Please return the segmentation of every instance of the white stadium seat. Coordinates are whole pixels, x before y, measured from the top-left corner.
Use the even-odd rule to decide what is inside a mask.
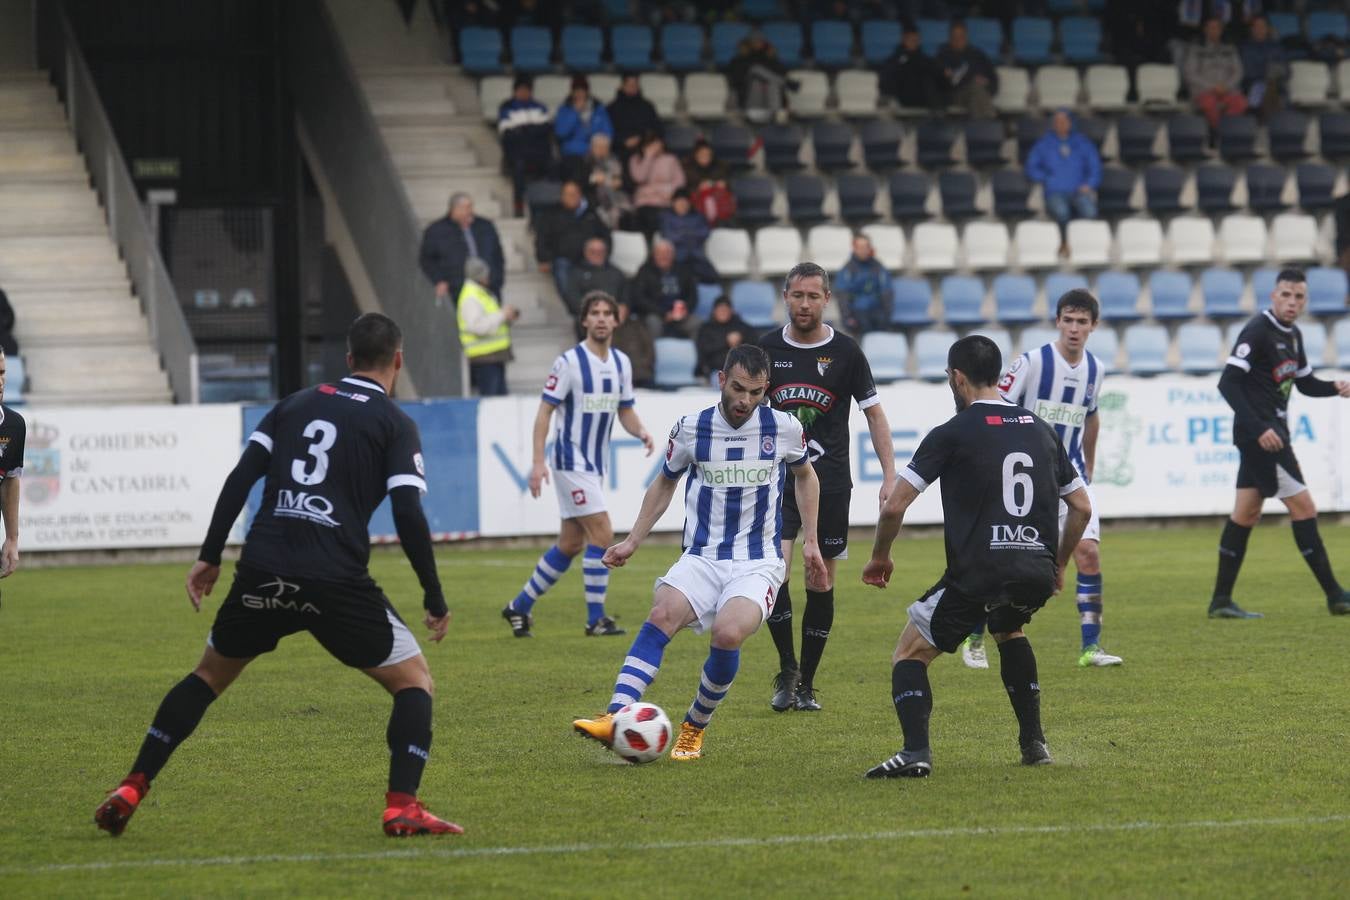
[[[512,78],[508,76],[495,75],[483,77],[479,83],[479,98],[481,114],[484,119],[495,123],[498,119],[500,105],[512,96]]]
[[[663,73],[645,72],[639,76],[640,90],[644,97],[652,103],[660,117],[664,119],[675,117],[677,103],[679,96],[679,85],[675,76]]]
[[[1177,67],[1171,64],[1151,63],[1143,63],[1136,69],[1137,92],[1140,104],[1148,105],[1175,106],[1180,85]]]
[[[902,229],[896,225],[875,223],[864,226],[860,231],[872,241],[876,257],[888,270],[895,272],[905,267],[906,240]]]
[[[991,269],[1002,269],[1007,267],[1010,239],[1007,226],[1001,222],[973,221],[966,225],[962,240],[967,267],[974,270]]]
[[[823,72],[798,69],[789,72],[787,78],[798,82],[798,90],[788,93],[788,105],[792,114],[801,117],[819,117],[825,115],[827,102],[829,97],[829,83],[827,77]]]
[[[1295,213],[1282,213],[1274,217],[1271,227],[1272,255],[1277,262],[1316,260],[1318,256],[1318,232],[1316,220],[1310,215]]]
[[[949,223],[929,222],[922,222],[915,227],[912,236],[915,269],[922,272],[950,270],[956,268],[957,260],[958,239],[955,227]]]
[[[818,224],[809,229],[807,237],[807,258],[832,272],[842,268],[851,256],[853,231],[845,226],[826,224]]]
[[[1091,65],[1087,71],[1084,84],[1088,106],[1095,110],[1118,110],[1126,108],[1127,104],[1126,98],[1129,88],[1128,72],[1123,66],[1111,65]]]
[[[1167,229],[1167,237],[1170,248],[1169,261],[1180,265],[1207,264],[1214,262],[1214,229],[1209,219],[1197,216],[1179,216],[1169,223]]]
[[[1265,259],[1268,234],[1264,220],[1258,216],[1239,214],[1232,214],[1224,218],[1220,225],[1218,236],[1219,257],[1226,262],[1239,264],[1260,262]]]
[[[769,226],[760,229],[755,235],[754,247],[759,275],[778,275],[785,274],[800,261],[802,254],[802,242],[800,233],[795,227],[785,226]]]
[[[646,240],[640,232],[616,231],[612,235],[612,246],[610,262],[618,268],[628,277],[633,277],[647,258],[648,248]]]
[[[1075,219],[1068,224],[1067,238],[1070,264],[1076,267],[1101,267],[1109,264],[1111,252],[1111,234],[1109,224],[1103,220],[1083,219]]]
[[[839,112],[846,116],[872,116],[876,112],[879,96],[877,72],[871,71],[850,69],[839,72],[835,81],[835,93],[838,99]]]
[[[749,233],[743,229],[733,228],[715,228],[710,233],[705,245],[705,252],[710,262],[723,278],[749,275],[752,250]]]
[[[728,96],[728,85],[725,76],[719,73],[691,73],[686,78],[684,84],[684,96],[686,112],[692,117],[699,119],[719,119],[725,115]]]
[[[1124,266],[1158,266],[1162,260],[1163,233],[1160,222],[1155,219],[1130,218],[1121,220],[1117,228],[1116,238],[1119,263]]]
[[[1059,260],[1058,253],[1061,242],[1061,238],[1058,226],[1052,222],[1028,220],[1017,223],[1014,233],[1014,242],[1016,249],[1018,265],[1023,269],[1055,267]]]
[[[1290,101],[1297,105],[1323,105],[1327,103],[1331,85],[1330,69],[1325,63],[1306,60],[1297,60],[1290,63],[1290,72],[1288,86]]]
[[[544,74],[535,78],[533,85],[533,95],[534,99],[548,108],[550,115],[554,115],[561,104],[568,98],[571,88],[571,76],[552,74]]]
[[[1039,67],[1034,78],[1035,89],[1039,107],[1045,111],[1062,107],[1071,107],[1076,105],[1080,88],[1079,76],[1075,67],[1050,65]]]
[[[1026,70],[1020,67],[998,66],[997,71],[999,82],[999,88],[993,99],[993,105],[1002,114],[1025,112],[1029,107],[1030,80]]]

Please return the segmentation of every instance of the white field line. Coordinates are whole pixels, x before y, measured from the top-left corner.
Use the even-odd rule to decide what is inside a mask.
[[[710,849],[935,838],[1167,831],[1180,831],[1320,826],[1350,822],[1350,813],[1315,817],[1260,818],[1233,820],[1200,820],[1173,822],[1142,821],[1115,823],[995,827],[962,827],[882,831],[817,835],[794,835],[637,843],[587,843],[556,845],[447,848],[442,846],[347,853],[278,854],[167,859],[116,860],[84,863],[62,863],[30,866],[14,865],[0,866],[0,875],[34,875],[79,872],[185,867],[194,868],[247,866],[274,863],[318,863],[399,859],[449,859],[487,857],[562,855],[586,853],[634,853],[692,849]]]

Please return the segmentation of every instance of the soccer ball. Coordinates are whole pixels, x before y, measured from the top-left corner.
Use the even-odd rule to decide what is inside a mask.
[[[652,762],[660,758],[669,746],[672,732],[670,720],[662,709],[654,704],[638,702],[624,706],[614,714],[612,748],[615,753],[630,763],[639,764]]]

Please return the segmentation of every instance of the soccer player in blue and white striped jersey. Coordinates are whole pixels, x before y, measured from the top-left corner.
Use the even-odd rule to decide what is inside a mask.
[[[634,410],[632,364],[624,353],[612,347],[611,338],[618,321],[617,301],[604,291],[592,291],[583,298],[580,321],[587,338],[557,358],[546,381],[533,429],[533,464],[528,482],[532,497],[540,497],[543,482],[548,481],[550,464],[562,520],[558,541],[543,554],[518,596],[501,611],[516,637],[531,637],[532,605],[562,577],[577,554],[584,552],[583,574],[587,614],[586,635],[624,635],[604,610],[609,570],[600,562],[606,547],[613,542],[613,532],[601,486],[610,454],[610,437],[615,420],[642,443],[650,456],[655,444]],[[554,441],[552,453],[546,455],[546,442],[551,429]]]
[[[665,647],[676,632],[688,625],[698,634],[711,629],[711,644],[698,690],[670,756],[686,761],[701,757],[704,728],[729,689],[738,670],[740,645],[760,627],[772,608],[786,570],[781,548],[782,496],[788,466],[793,470],[795,495],[802,518],[803,557],[808,583],[816,587],[828,578],[816,535],[820,485],[808,458],[803,428],[795,417],[763,405],[769,385],[769,356],[759,347],[740,345],[729,352],[719,379],[722,391],[720,404],[679,420],[671,431],[662,470],[645,495],[638,518],[626,539],[607,550],[603,560],[607,567],[621,567],[629,560],[669,505],[680,479],[685,477],[686,518],[683,555],[657,583],[651,613],[633,643],[617,677],[612,698],[604,715],[574,721],[575,731],[608,745],[612,742],[614,712],[641,699],[659,669]]]

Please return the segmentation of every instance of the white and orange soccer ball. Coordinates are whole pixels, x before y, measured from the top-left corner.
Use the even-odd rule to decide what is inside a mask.
[[[651,703],[637,702],[625,706],[614,713],[613,724],[612,750],[622,758],[631,763],[638,764],[650,763],[662,757],[671,744],[673,730],[670,720],[661,708]]]

